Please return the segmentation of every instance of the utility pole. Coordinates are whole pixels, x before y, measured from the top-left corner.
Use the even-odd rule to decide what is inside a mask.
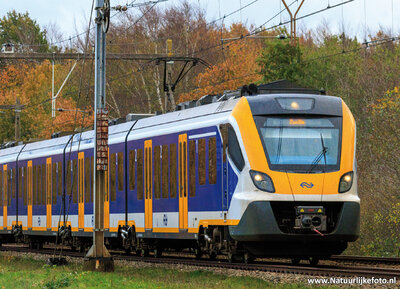
[[[96,0],[96,16],[95,20],[96,26],[95,59],[95,113],[94,129],[95,133],[94,154],[94,213],[93,244],[86,256],[85,261],[85,268],[89,270],[98,271],[114,271],[114,261],[104,244],[104,203],[106,178],[106,172],[108,169],[108,112],[106,108],[106,100],[105,91],[106,83],[105,79],[106,65],[106,33],[108,29],[110,17],[110,0]]]
[[[171,105],[171,110],[175,110],[175,106],[176,107],[173,93],[172,84],[172,67],[174,63],[175,62],[171,60],[165,62],[166,76],[166,87],[164,87],[165,93],[165,110],[167,113],[168,109],[168,103],[172,104]],[[166,44],[167,53],[167,57],[172,57],[173,53],[172,52],[172,39],[167,39]]]
[[[20,102],[18,95],[16,97],[16,104],[14,105],[0,105],[0,109],[3,110],[14,110],[15,116],[15,140],[17,143],[20,139],[20,115],[21,111],[25,108],[25,105],[21,105]]]
[[[294,45],[295,45],[297,41],[296,30],[296,19],[297,15],[305,0],[302,0],[296,11],[294,15],[292,13],[289,7],[286,3],[285,0],[282,0],[283,3],[290,16],[290,32],[291,44]]]
[[[20,103],[19,98],[20,97],[16,96],[16,100],[15,117],[15,139],[16,143],[18,143],[20,139],[20,119],[21,107]]]

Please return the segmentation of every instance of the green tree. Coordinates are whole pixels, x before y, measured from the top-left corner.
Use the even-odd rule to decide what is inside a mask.
[[[7,43],[13,43],[18,51],[26,51],[45,52],[49,50],[49,46],[46,37],[46,31],[41,29],[37,22],[29,17],[28,11],[24,14],[18,13],[14,10],[7,13],[7,15],[0,19],[0,45]]]
[[[277,80],[281,79],[285,79],[295,81],[302,78],[303,72],[301,64],[301,60],[302,54],[299,45],[293,45],[288,41],[276,40],[272,41],[268,40],[265,42],[266,46],[262,51],[261,57],[257,61],[261,68],[260,72],[263,77],[263,81],[266,83]]]

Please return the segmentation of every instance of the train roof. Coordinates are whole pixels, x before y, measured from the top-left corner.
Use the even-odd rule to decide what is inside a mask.
[[[238,99],[233,99],[225,101],[219,102],[192,108],[149,117],[140,119],[136,121],[130,121],[120,124],[109,126],[109,143],[112,144],[118,139],[125,138],[127,134],[132,128],[132,132],[145,129],[150,129],[158,125],[171,124],[178,122],[206,116],[213,115],[220,113],[229,112],[235,107]],[[72,135],[69,135],[51,139],[39,141],[0,150],[0,163],[6,163],[15,161],[18,155],[20,160],[28,159],[32,159],[33,156],[37,157],[62,153],[67,145],[66,152],[70,150],[72,145],[72,151],[76,151],[79,145],[82,150],[87,148],[88,146],[93,147],[94,137],[94,130],[74,134],[71,142]]]
[[[109,143],[112,144],[124,140],[129,132],[129,139],[135,138],[134,136],[150,131],[156,126],[168,127],[173,130],[176,126],[171,124],[188,121],[197,118],[205,118],[211,120],[218,115],[231,112],[241,97],[246,97],[249,103],[251,110],[254,115],[270,114],[288,114],[288,111],[283,109],[276,100],[278,98],[307,98],[314,99],[315,104],[312,110],[306,112],[312,114],[341,115],[341,99],[337,97],[321,95],[320,91],[300,88],[287,82],[278,81],[271,84],[263,85],[256,87],[253,85],[239,91],[229,92],[225,93],[222,97],[210,96],[206,96],[197,101],[188,102],[178,105],[178,110],[164,114],[147,117],[110,126],[109,129]],[[73,152],[78,150],[83,150],[93,146],[94,140],[94,130],[74,134],[71,142],[71,135],[30,143],[0,150],[0,163],[7,163],[11,161],[15,161],[18,155],[20,160],[47,155],[62,154],[64,150]],[[304,111],[290,111],[290,113],[304,113]],[[289,87],[284,90],[283,86]]]

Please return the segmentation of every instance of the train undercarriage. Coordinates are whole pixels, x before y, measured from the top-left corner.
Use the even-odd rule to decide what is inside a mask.
[[[229,262],[239,262],[250,263],[256,258],[268,257],[285,258],[291,259],[293,264],[297,264],[302,260],[309,260],[310,264],[316,265],[320,259],[327,259],[333,254],[340,254],[347,246],[347,242],[311,242],[307,241],[285,242],[267,241],[259,242],[240,242],[233,239],[230,235],[228,226],[218,226],[200,227],[198,234],[193,234],[193,239],[147,238],[139,238],[134,226],[120,226],[116,237],[105,237],[105,245],[111,250],[122,250],[129,254],[134,254],[145,257],[152,256],[158,258],[162,256],[163,252],[186,252],[198,259],[203,258],[207,258],[213,260],[220,256],[225,256]],[[57,246],[69,247],[82,253],[87,252],[91,246],[93,241],[92,236],[78,236],[72,232],[70,227],[60,227],[59,230],[50,236],[44,232],[33,234],[23,234],[22,230],[18,226],[14,226],[11,234],[4,234],[0,235],[0,244],[13,243],[28,244],[31,249],[42,249],[44,245],[58,244]]]

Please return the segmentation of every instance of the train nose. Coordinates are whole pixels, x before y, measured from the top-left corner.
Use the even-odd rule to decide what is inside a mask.
[[[325,173],[317,174],[303,174],[289,173],[287,174],[293,197],[294,201],[302,201],[307,200],[311,201],[315,200],[316,201],[320,201],[323,191]]]

